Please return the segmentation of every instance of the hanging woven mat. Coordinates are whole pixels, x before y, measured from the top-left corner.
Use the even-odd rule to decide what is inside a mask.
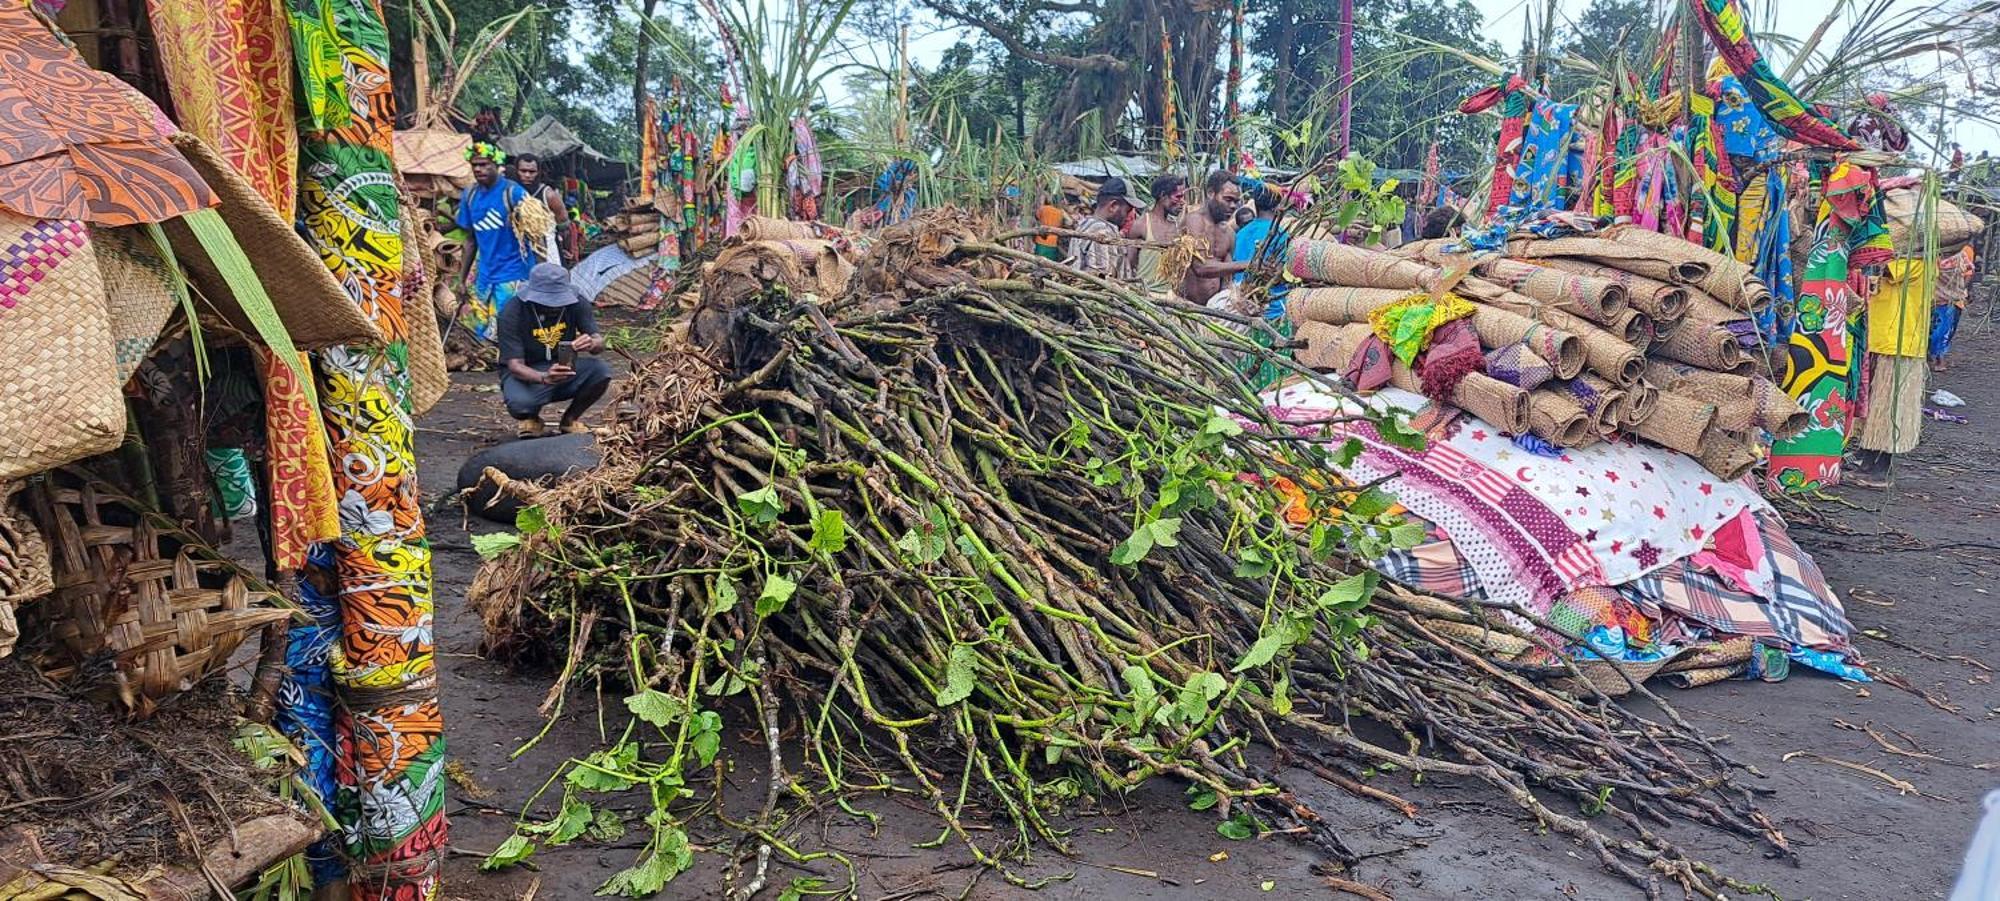
[[[150,714],[160,703],[222,668],[250,631],[290,617],[291,610],[266,606],[278,596],[265,585],[185,534],[84,473],[64,468],[28,486],[29,505],[49,534],[55,589],[47,601],[28,608],[36,627],[54,638],[38,665],[55,682],[86,680],[140,717]]]

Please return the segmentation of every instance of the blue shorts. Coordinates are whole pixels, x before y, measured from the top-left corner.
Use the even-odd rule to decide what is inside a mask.
[[[522,381],[503,368],[501,375],[501,387],[505,404],[510,416],[517,420],[537,418],[543,408],[552,403],[572,400],[589,388],[606,384],[611,380],[611,369],[605,361],[597,357],[578,355],[574,365],[575,375],[560,384],[539,384]],[[531,368],[544,372],[550,368],[551,364],[531,364]]]

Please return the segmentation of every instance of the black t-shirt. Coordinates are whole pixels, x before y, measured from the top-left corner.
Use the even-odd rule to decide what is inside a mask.
[[[497,334],[502,364],[517,359],[537,368],[553,363],[553,346],[560,341],[572,341],[581,334],[595,334],[597,330],[591,303],[582,301],[563,307],[547,307],[517,298],[507,303],[501,315]]]

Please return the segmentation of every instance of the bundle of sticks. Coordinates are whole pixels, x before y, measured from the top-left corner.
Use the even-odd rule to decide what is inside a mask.
[[[1770,303],[1771,294],[1742,262],[1672,236],[1621,226],[1587,237],[1513,239],[1503,253],[1457,254],[1451,240],[1419,242],[1388,253],[1326,242],[1294,240],[1290,256],[1290,274],[1307,287],[1294,290],[1288,308],[1304,347],[1300,361],[1324,371],[1351,372],[1377,337],[1377,312],[1415,297],[1453,295],[1471,304],[1470,324],[1487,359],[1481,370],[1450,380],[1449,396],[1435,397],[1515,434],[1530,433],[1560,448],[1584,447],[1622,432],[1696,458],[1722,478],[1739,478],[1757,463],[1764,434],[1786,438],[1804,429],[1806,414],[1771,378],[1774,359],[1762,345],[1754,314]],[[1408,362],[1391,358],[1390,384],[1425,394],[1424,357]]]

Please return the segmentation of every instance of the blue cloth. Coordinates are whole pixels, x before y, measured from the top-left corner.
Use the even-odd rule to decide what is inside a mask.
[[[1237,231],[1231,261],[1236,262],[1250,262],[1261,258],[1282,265],[1287,257],[1290,239],[1288,232],[1280,228],[1273,233],[1274,220],[1258,216]],[[1269,320],[1283,319],[1285,311],[1285,301],[1290,286],[1281,282],[1271,288],[1265,316]],[[1241,283],[1247,273],[1238,273],[1234,279]]]
[[[1947,303],[1936,306],[1933,310],[1932,326],[1929,342],[1929,356],[1935,360],[1942,360],[1949,352],[1963,310],[1955,304]]]
[[[1767,178],[1768,186],[1765,220],[1758,238],[1758,251],[1755,263],[1755,274],[1772,292],[1772,302],[1755,315],[1767,347],[1784,347],[1796,327],[1797,284],[1790,249],[1792,227],[1785,179],[1774,172]]]
[[[1522,140],[1521,157],[1515,168],[1513,189],[1508,201],[1509,206],[1521,206],[1536,210],[1568,206],[1564,199],[1571,186],[1563,176],[1568,168],[1577,105],[1553,102],[1545,98],[1536,98]]]
[[[512,209],[528,197],[524,187],[511,179],[501,177],[491,189],[474,184],[462,194],[455,224],[472,232],[477,248],[477,274],[474,289],[482,297],[491,296],[495,285],[526,280],[531,268],[528,252],[513,230]]]
[[[1758,162],[1768,162],[1775,159],[1782,150],[1784,139],[1772,126],[1769,120],[1749,97],[1738,79],[1732,75],[1720,79],[1720,98],[1714,117],[1723,135],[1725,151],[1731,156],[1746,157]]]
[[[288,671],[280,685],[273,725],[303,751],[307,761],[298,774],[329,810],[333,807],[336,793],[336,738],[331,664],[342,618],[335,597],[325,594],[309,578],[300,580],[297,598],[301,610],[312,620],[310,624],[293,623],[287,635],[286,664]],[[348,873],[340,849],[340,835],[322,838],[305,852],[316,885],[323,886],[345,878]],[[319,543],[308,551],[308,570],[331,573],[336,565],[331,544]]]

